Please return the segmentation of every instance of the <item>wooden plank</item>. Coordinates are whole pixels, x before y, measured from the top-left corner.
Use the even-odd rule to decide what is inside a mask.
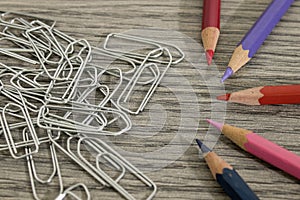
[[[196,0],[183,1],[179,0],[150,0],[146,1],[136,0],[117,0],[113,1],[87,0],[70,1],[66,0],[37,1],[33,0],[1,0],[0,5],[2,11],[16,11],[56,20],[59,29],[77,38],[86,38],[93,45],[97,45],[110,32],[121,32],[137,28],[157,27],[181,32],[200,43],[202,1]],[[241,70],[232,78],[226,82],[226,91],[231,92],[256,86],[282,84],[299,84],[300,42],[300,2],[296,1],[249,64]],[[145,172],[158,185],[158,193],[155,199],[211,199],[220,200],[228,198],[213,179],[203,159],[199,160],[198,147],[193,143],[182,156],[168,166],[156,171]],[[300,155],[300,142],[299,107],[295,105],[252,107],[234,104],[228,104],[226,112],[226,120],[229,124],[236,125],[252,130]],[[261,199],[283,199],[298,200],[300,196],[300,181],[242,151],[222,135],[214,150],[236,169]],[[149,112],[160,111],[155,109],[159,103],[165,110],[168,117],[162,129],[158,130],[154,128],[155,136],[148,138],[141,137],[141,129],[134,129],[131,133],[139,134],[138,138],[129,135],[116,138],[116,144],[129,151],[138,152],[152,152],[161,148],[168,144],[176,134],[180,123],[180,109],[178,105],[178,100],[170,90],[164,87],[159,87],[145,111],[139,116],[133,118],[134,124],[147,127],[154,124],[149,124]],[[222,3],[221,35],[213,61],[222,74],[236,45],[262,12],[271,0],[249,0],[245,1],[231,0]],[[0,152],[0,199],[12,200],[17,199],[32,199],[31,190],[25,160],[13,160],[7,152]],[[184,128],[185,132],[203,139],[209,127],[204,120],[211,117],[211,99],[205,82],[201,77],[198,70],[190,66],[180,65],[173,67],[188,80],[193,90],[185,92],[194,92],[198,98],[197,102],[184,102],[191,107],[200,105],[200,118],[188,117],[196,123],[200,122],[198,131],[192,124],[187,124]],[[101,190],[99,184],[95,181],[72,162],[64,158],[60,152],[61,165],[64,176],[64,184],[68,186],[79,181],[86,183],[90,189],[94,199],[115,199],[120,198],[112,189]],[[41,174],[48,172],[46,160],[41,160],[39,169]],[[51,187],[46,189],[38,189],[39,193],[45,194],[57,189]],[[129,184],[130,191],[137,192],[140,188],[133,184]],[[184,92],[181,88],[175,86],[175,92]],[[177,143],[175,147],[181,148],[183,144]],[[145,134],[150,136],[154,133],[150,131]],[[162,162],[158,158],[154,163]],[[52,199],[46,195],[43,199]]]

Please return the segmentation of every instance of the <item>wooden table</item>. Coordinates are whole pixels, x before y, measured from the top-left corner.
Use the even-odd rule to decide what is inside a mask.
[[[67,0],[1,0],[0,5],[2,11],[14,11],[56,20],[59,29],[77,38],[86,38],[92,45],[96,45],[105,38],[108,33],[153,27],[162,28],[182,33],[200,43],[202,1],[198,0],[146,0],[117,0],[113,1],[93,0],[79,0],[75,1]],[[300,42],[300,2],[296,0],[292,7],[272,33],[251,62],[225,84],[226,91],[230,92],[251,87],[274,84],[299,84]],[[199,153],[196,144],[190,142],[185,152],[175,161],[160,169],[144,172],[157,184],[158,192],[155,199],[229,199],[213,179],[203,159],[199,159]],[[250,129],[300,155],[300,132],[298,105],[288,105],[253,107],[234,104],[228,104],[226,109],[219,111],[220,116],[224,115],[227,123]],[[227,139],[221,136],[214,150],[228,162],[233,165],[240,174],[261,199],[300,199],[300,181],[242,151]],[[223,72],[235,46],[260,15],[271,0],[233,0],[223,1],[221,25],[222,31],[214,61],[217,69]],[[115,142],[127,151],[142,152],[154,151],[168,145],[177,131],[180,120],[180,110],[174,94],[163,87],[159,87],[143,115],[134,117],[136,126],[143,124],[146,128],[149,120],[148,116],[149,112],[160,111],[156,108],[164,108],[167,119],[161,131],[153,128],[155,135],[145,138],[125,137]],[[3,151],[0,155],[0,199],[33,199],[25,160],[14,160],[10,157],[8,152]],[[196,105],[200,107],[200,118],[189,116],[192,123],[200,126],[197,130],[193,125],[184,127],[184,133],[203,139],[209,127],[203,119],[211,117],[210,98],[209,92],[204,80],[197,73],[197,69],[187,66],[187,68],[175,67],[178,72],[188,80],[197,98],[197,102],[187,102],[191,106]],[[64,175],[63,179],[66,186],[80,181],[86,183],[90,190],[93,199],[122,199],[113,190],[108,188],[101,190],[100,185],[69,159],[61,159],[61,168]],[[49,171],[47,163],[40,158],[41,164],[37,170],[42,174]],[[37,188],[40,194],[51,194],[55,187]],[[130,191],[138,192],[139,187],[128,183]],[[183,144],[175,143],[175,148],[181,148]],[[175,87],[175,92],[183,92]],[[52,199],[49,195],[42,199]],[[159,159],[152,162],[159,163]],[[162,154],[162,159],[167,159]],[[167,72],[166,77],[170,77]]]

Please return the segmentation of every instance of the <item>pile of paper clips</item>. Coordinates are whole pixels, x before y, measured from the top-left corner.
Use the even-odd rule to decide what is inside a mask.
[[[184,59],[184,54],[180,49],[173,45],[125,34],[111,34],[107,36],[105,43],[101,48],[93,47],[84,39],[77,40],[55,28],[55,22],[16,13],[3,12],[0,19],[0,54],[1,58],[0,69],[0,108],[1,112],[0,119],[2,128],[0,135],[0,151],[9,151],[13,159],[26,159],[34,199],[41,199],[36,188],[41,185],[47,187],[54,179],[58,179],[59,189],[55,199],[60,200],[70,197],[77,199],[91,199],[91,195],[86,185],[81,182],[65,189],[60,169],[60,163],[56,153],[57,149],[76,163],[104,187],[111,187],[126,199],[137,199],[121,185],[120,180],[128,173],[132,174],[135,178],[152,191],[145,199],[152,199],[157,191],[156,185],[146,176],[102,140],[100,136],[115,136],[126,132],[131,129],[132,124],[128,114],[139,114],[145,107],[169,67],[180,62]],[[44,181],[37,173],[35,158],[43,148],[48,149],[51,153],[53,168],[52,174]],[[143,53],[134,51],[138,49],[119,48],[126,46],[117,41],[117,48],[109,47],[112,40],[122,40],[134,45],[139,44],[145,47]],[[114,177],[104,170],[102,164],[106,164],[119,173]],[[140,101],[135,108],[131,108],[129,100]],[[138,90],[146,93],[141,97],[132,97]],[[80,197],[75,193],[76,189],[85,192],[85,197]],[[92,161],[84,156],[87,149],[94,161]],[[105,64],[105,60],[110,61]]]

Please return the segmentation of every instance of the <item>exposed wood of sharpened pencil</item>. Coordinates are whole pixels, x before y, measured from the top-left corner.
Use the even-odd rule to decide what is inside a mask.
[[[208,27],[203,30],[202,30],[201,34],[204,48],[206,52],[211,51],[213,52],[212,55],[213,56],[216,49],[216,48],[220,33],[220,30],[218,28],[212,27]]]
[[[216,175],[218,174],[222,174],[224,169],[225,168],[230,169],[232,170],[233,168],[227,163],[222,159],[214,152],[208,152],[204,157],[214,178],[215,179],[217,179]]]
[[[250,61],[252,59],[248,56],[249,54],[249,50],[243,48],[243,45],[241,44],[235,49],[233,54],[228,65],[233,71],[234,73],[238,71],[241,67]]]

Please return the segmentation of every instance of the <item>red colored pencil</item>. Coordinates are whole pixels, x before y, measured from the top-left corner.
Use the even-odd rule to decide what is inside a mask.
[[[300,104],[300,85],[283,85],[279,86],[270,86],[258,87],[244,90],[236,92],[229,94],[222,95],[217,97],[218,100],[222,100],[226,101],[249,105],[256,105],[279,104]]]
[[[203,6],[202,27],[202,32],[201,32],[203,44],[204,48],[206,52],[206,56],[208,64],[209,65],[211,64],[212,60],[216,47],[220,33],[220,18],[221,0],[204,0],[203,2]]]

